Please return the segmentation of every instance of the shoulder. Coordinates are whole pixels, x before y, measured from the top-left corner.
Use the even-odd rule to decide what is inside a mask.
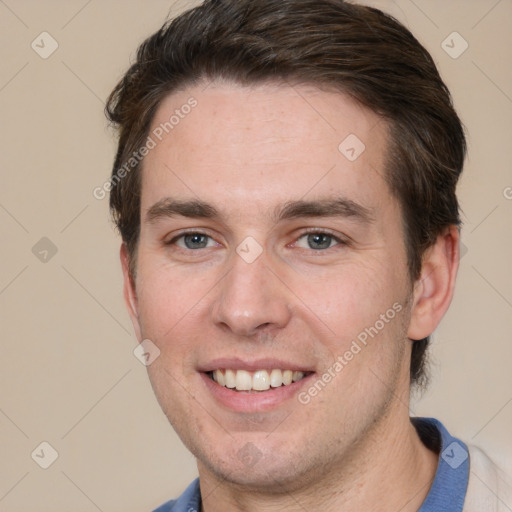
[[[200,508],[200,492],[199,479],[195,479],[177,499],[168,501],[157,508],[152,512],[185,512],[198,511]]]
[[[468,485],[463,512],[510,512],[512,509],[512,478],[494,463],[480,448],[469,445],[468,447],[470,464],[470,469]]]
[[[174,506],[176,502],[176,500],[171,500],[163,504],[153,511],[154,512],[173,512],[174,510]]]

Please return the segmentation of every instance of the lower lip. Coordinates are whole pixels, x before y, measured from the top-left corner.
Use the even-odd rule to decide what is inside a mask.
[[[271,410],[279,406],[296,395],[301,388],[308,385],[309,380],[314,376],[313,372],[300,380],[289,385],[285,385],[275,388],[271,388],[267,391],[250,392],[236,391],[218,384],[205,373],[200,373],[201,377],[207,388],[218,402],[230,409],[239,412],[258,412]]]

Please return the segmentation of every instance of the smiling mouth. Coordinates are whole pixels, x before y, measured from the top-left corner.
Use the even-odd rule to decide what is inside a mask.
[[[270,371],[262,370],[251,372],[244,370],[219,369],[214,371],[206,372],[208,376],[219,385],[240,392],[262,392],[270,390],[272,388],[278,388],[282,386],[288,386],[301,380],[313,372],[309,372],[275,369]]]

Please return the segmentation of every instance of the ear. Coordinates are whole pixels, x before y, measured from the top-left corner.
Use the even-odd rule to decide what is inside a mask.
[[[421,274],[414,286],[414,297],[408,334],[410,340],[419,340],[431,335],[440,322],[447,310],[453,297],[455,281],[459,263],[459,250],[460,236],[457,226],[451,226],[439,235],[434,245],[427,250],[423,258]]]
[[[133,278],[130,273],[130,259],[125,242],[120,247],[120,256],[124,282],[123,290],[124,300],[130,316],[136,336],[140,343],[142,340],[141,328],[139,319],[138,305],[135,284]]]

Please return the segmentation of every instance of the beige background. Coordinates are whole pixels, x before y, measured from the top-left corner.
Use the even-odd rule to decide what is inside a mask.
[[[1,149],[0,227],[2,254],[0,273],[1,344],[0,439],[0,511],[82,511],[125,512],[147,510],[180,493],[196,473],[194,460],[180,444],[156,403],[143,366],[133,355],[136,342],[122,299],[117,236],[108,220],[107,200],[96,200],[91,192],[108,178],[116,144],[103,116],[103,102],[132,57],[138,44],[162,23],[170,8],[174,14],[194,4],[186,1],[98,0],[48,1],[0,0],[0,44],[2,55],[0,73]],[[462,258],[457,292],[450,312],[435,335],[433,350],[433,381],[427,394],[412,405],[413,414],[439,417],[458,437],[483,447],[512,474],[512,336],[512,68],[511,0],[399,0],[372,2],[402,20],[430,50],[454,96],[455,102],[469,133],[469,158],[459,191],[464,214],[463,240],[468,252]],[[43,60],[30,46],[43,30],[49,32],[60,46],[51,56]],[[60,455],[45,471],[30,456],[42,441],[48,441]],[[455,60],[440,45],[455,30],[469,43],[469,48]],[[31,250],[43,236],[51,240],[58,252],[41,262],[47,242]],[[448,43],[460,50],[461,40]]]

